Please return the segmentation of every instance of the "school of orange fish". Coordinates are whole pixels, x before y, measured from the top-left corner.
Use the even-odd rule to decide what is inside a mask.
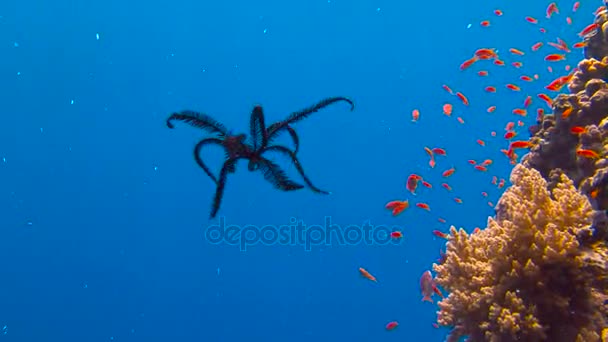
[[[520,85],[508,83],[503,86],[514,94],[524,94],[523,104],[509,110],[513,118],[505,127],[501,138],[495,130],[490,132],[490,138],[504,139],[501,151],[511,164],[516,164],[519,159],[517,151],[529,149],[533,145],[530,141],[516,139],[527,124],[528,113],[536,110],[536,123],[540,122],[543,115],[552,108],[552,98],[556,95],[568,84],[576,69],[566,64],[568,54],[585,47],[584,37],[599,29],[598,24],[591,24],[579,31],[577,41],[568,42],[558,37],[552,37],[535,43],[529,47],[509,47],[506,59],[514,59],[509,63],[502,59],[497,48],[491,47],[479,48],[459,66],[460,72],[471,73],[478,77],[484,78],[490,76],[491,68],[504,67],[511,67],[517,72],[523,67],[522,56],[529,54],[543,54],[548,73],[553,76],[548,82],[537,74],[519,74]],[[567,11],[554,1],[547,6],[544,18],[525,16],[522,21],[544,34],[548,32],[541,24],[550,20],[560,20],[568,28],[574,25],[571,17],[582,5],[578,1],[568,6]],[[422,147],[429,159],[427,172],[436,172],[436,166],[444,181],[441,185],[449,194],[453,191],[448,179],[458,170],[454,166],[444,167],[445,163],[440,158],[447,157],[448,153],[444,147]],[[456,106],[463,106],[465,110],[469,105],[469,100],[466,95],[443,84],[443,89],[451,96],[455,97],[454,103],[446,102],[436,110],[441,114],[451,118]],[[431,272],[426,270],[419,279],[422,301],[433,302],[432,296],[437,295],[443,299],[443,294],[436,285]],[[406,193],[415,195],[419,184],[431,190],[434,186],[418,173],[411,173],[405,180]],[[390,200],[384,207],[397,217],[410,207],[409,199]],[[492,159],[488,158],[480,162],[472,159],[468,161],[472,168],[480,172],[488,173],[493,163]],[[501,19],[504,11],[496,9],[488,16],[492,19],[482,20],[479,24],[482,28],[491,27],[493,22]],[[494,174],[489,183],[500,190],[505,186],[505,179]],[[411,113],[411,120],[415,125],[421,117],[428,115],[415,107]],[[590,158],[600,158],[595,151],[581,149],[576,151],[579,156]],[[412,210],[423,210],[431,213],[430,204],[418,200]],[[361,267],[359,271],[363,278],[375,282],[379,282],[369,271]],[[448,240],[449,234],[439,230],[432,230],[432,235]],[[386,323],[385,329],[390,332],[399,326],[397,320]],[[572,127],[571,134],[581,134],[585,132],[585,127]],[[403,239],[403,232],[395,231],[390,234],[393,239]],[[484,91],[490,93],[498,92],[496,86],[484,86]],[[486,113],[493,113],[498,109],[493,104],[486,109]],[[476,143],[482,147],[486,147],[486,141],[477,138]],[[582,52],[572,58],[575,64],[582,58]],[[464,203],[460,197],[454,196],[453,201],[458,204]],[[462,116],[456,116],[456,120],[461,124],[466,124]],[[564,111],[562,116],[567,117],[572,111],[572,107]],[[442,224],[447,224],[446,220],[440,216],[436,219]],[[439,264],[445,258],[445,254],[440,250]],[[606,9],[601,5],[594,14]],[[482,197],[488,197],[488,192],[481,192]],[[488,201],[489,206],[494,207],[494,202]],[[576,32],[567,28],[565,32]],[[479,67],[477,72],[470,70]],[[434,328],[438,328],[437,324],[433,323]],[[474,232],[481,228],[475,227]]]

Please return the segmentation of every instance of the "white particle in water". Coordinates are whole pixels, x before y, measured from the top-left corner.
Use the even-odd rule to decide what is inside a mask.
[[[265,35],[267,33],[267,29],[264,29],[263,32]]]
[[[472,24],[468,24],[467,27],[467,29],[470,29],[472,26]]]
[[[19,43],[18,42],[14,42],[14,47],[19,47]]]
[[[74,104],[74,100],[71,100],[70,103],[72,106]]]
[[[100,37],[99,33],[96,33],[96,40],[99,40],[100,38]]]

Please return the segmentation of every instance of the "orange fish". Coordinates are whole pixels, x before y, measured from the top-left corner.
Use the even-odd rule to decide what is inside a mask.
[[[443,178],[444,177],[448,177],[452,175],[455,172],[455,168],[451,168],[447,170],[442,173]]]
[[[485,142],[483,140],[479,139],[478,138],[477,143],[481,146],[485,146]]]
[[[570,129],[571,133],[576,134],[581,134],[585,132],[586,132],[586,128],[581,126],[575,126]]]
[[[364,268],[360,267],[359,270],[360,274],[364,277],[372,281],[377,282],[377,279],[371,274],[366,270]]]
[[[479,58],[475,56],[469,59],[464,61],[460,66],[460,70],[464,70],[468,68],[475,63],[478,59]]]
[[[536,43],[531,47],[532,51],[536,51],[540,49],[543,45],[543,43],[542,42],[538,42]]]
[[[524,109],[517,108],[512,110],[513,114],[514,114],[522,116],[527,116],[527,111]]]
[[[495,11],[494,9],[494,14],[498,16],[502,16],[503,14],[503,12],[501,10],[497,9]]]
[[[515,142],[511,142],[509,146],[509,150],[520,149],[524,148],[528,148],[532,147],[532,143],[528,141],[513,141]]]
[[[462,204],[463,203],[462,199],[461,199],[457,197],[453,199],[455,200],[454,201],[459,204]]]
[[[496,106],[490,106],[489,108],[488,106],[487,112],[490,113],[494,112],[496,110]]]
[[[545,57],[545,61],[561,61],[566,59],[565,55],[561,54],[550,54]]]
[[[533,81],[533,78],[530,77],[525,75],[521,75],[523,76],[520,76],[520,79],[524,81],[530,82]]]
[[[447,190],[449,191],[453,191],[452,190],[451,186],[446,183],[442,183],[441,185]]]
[[[463,104],[468,106],[469,104],[469,102],[466,96],[459,92],[457,92],[456,95],[461,100]]]
[[[481,76],[488,76],[488,72],[483,70],[482,71],[478,71],[478,75]]]
[[[476,170],[484,172],[488,170],[487,169],[485,166],[481,165],[475,165],[474,167]]]
[[[563,119],[567,119],[569,117],[573,110],[573,107],[569,107],[562,112],[562,117]]]
[[[578,149],[576,152],[577,155],[583,157],[591,159],[596,159],[600,158],[600,155],[596,152],[592,150],[586,149]]]
[[[552,107],[552,99],[547,95],[542,93],[537,95],[539,98],[546,102],[547,106]]]
[[[420,208],[425,210],[430,211],[430,208],[428,204],[424,203],[417,203],[416,206]]]
[[[425,186],[427,188],[432,188],[432,185],[428,182],[423,180],[422,182],[423,186]]]
[[[408,200],[403,201],[395,200],[396,201],[391,201],[386,204],[385,208],[389,210],[392,210],[392,216],[396,216],[403,212],[403,211],[409,207],[409,203]]]
[[[505,139],[509,140],[515,137],[518,134],[514,131],[507,131],[504,136]]]
[[[520,91],[520,88],[518,86],[511,84],[507,84],[506,87],[511,90],[516,91]]]
[[[443,89],[447,91],[449,93],[453,95],[454,93],[451,88],[444,84],[443,86],[442,84]]]
[[[432,168],[434,168],[435,165],[434,154],[430,148],[426,147],[424,147],[425,150],[430,157],[429,166]]]
[[[599,189],[595,189],[591,191],[590,196],[590,197],[594,199],[597,198],[597,197],[599,193]]]
[[[532,102],[532,98],[531,96],[527,96],[525,100],[524,101],[524,107],[526,108],[530,106]]]
[[[489,86],[485,88],[486,93],[487,92],[494,93],[496,92],[496,88],[492,86]]]
[[[509,51],[510,52],[515,55],[525,55],[523,54],[525,53],[520,50],[514,48],[510,48]]]
[[[438,230],[433,230],[432,233],[436,236],[442,238],[447,239],[449,238],[449,234],[444,233]]]
[[[408,178],[406,184],[406,188],[413,194],[415,194],[418,182],[419,181],[423,178],[415,174],[411,174]]]
[[[487,27],[490,26],[490,21],[486,20],[484,21],[483,21],[479,24],[483,27]]]
[[[453,108],[451,104],[447,103],[443,105],[443,113],[448,116],[451,116]]]
[[[593,23],[584,28],[578,35],[581,37],[584,37],[591,33],[593,31],[599,28],[599,24],[597,23]]]
[[[587,46],[586,42],[578,42],[576,43],[571,47],[576,48],[583,48]]]
[[[521,68],[523,65],[523,63],[519,62],[513,62],[512,65],[517,68]]]
[[[419,118],[420,114],[419,110],[418,109],[414,109],[412,112],[412,122],[417,122]]]

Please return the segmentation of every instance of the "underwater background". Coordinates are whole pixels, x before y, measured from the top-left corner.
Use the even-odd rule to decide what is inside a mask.
[[[441,341],[449,330],[432,328],[438,306],[421,300],[419,277],[435,263],[446,241],[431,234],[434,229],[446,231],[451,224],[470,230],[483,226],[494,211],[487,200],[496,201],[503,190],[489,184],[493,175],[507,179],[512,166],[489,137],[493,129],[500,135],[511,117],[486,114],[488,105],[512,107],[526,97],[485,93],[478,80],[457,69],[479,47],[530,46],[542,36],[525,25],[522,17],[545,12],[546,3],[525,1],[442,1],[436,2],[308,0],[304,1],[57,1],[4,0],[0,8],[0,341],[338,341]],[[237,132],[249,133],[249,116],[255,103],[263,106],[267,121],[274,122],[330,96],[346,96],[356,103],[352,113],[347,104],[337,103],[294,125],[300,137],[299,159],[314,184],[333,193],[318,195],[307,189],[293,192],[279,192],[258,173],[248,171],[244,161],[230,176],[218,218],[208,219],[215,185],[194,162],[191,149],[207,133],[182,124],[170,131],[164,122],[171,113],[186,109],[204,112]],[[309,225],[322,225],[328,220],[343,227],[368,223],[402,231],[404,238],[387,244],[334,242],[307,247],[301,244],[259,243],[246,247],[208,241],[207,228],[217,224],[221,216],[230,225],[288,225],[295,219]],[[431,173],[424,146],[446,148],[448,156],[438,159],[438,170],[457,168],[449,183],[464,203],[458,204],[441,187],[441,172]],[[573,42],[577,32],[592,19],[592,7],[571,15],[578,29],[555,22],[544,27]],[[389,200],[406,199],[430,204],[430,213],[413,206],[395,218],[384,207]],[[408,174],[422,174],[434,187],[412,195],[404,188]],[[468,168],[467,159],[494,158],[491,174]],[[440,87],[445,83],[467,94],[472,104],[465,108]],[[497,8],[512,15],[487,28],[478,25]],[[455,112],[467,122],[462,125],[442,114],[441,105],[453,101]],[[542,58],[523,58],[526,67],[542,75],[546,67]],[[507,84],[516,76],[506,68],[491,75],[495,84]],[[216,173],[222,162],[222,151],[209,151],[209,164]],[[377,283],[362,279],[358,267],[364,267],[378,279]],[[301,181],[295,168],[278,159],[293,180]],[[384,328],[389,321],[399,321],[399,328],[389,332]],[[422,112],[416,124],[410,119],[413,108]],[[484,150],[475,139],[488,139]]]

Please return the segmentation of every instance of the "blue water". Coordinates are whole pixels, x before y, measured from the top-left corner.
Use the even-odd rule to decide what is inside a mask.
[[[493,174],[507,179],[511,166],[501,154],[503,126],[515,118],[510,113],[527,95],[486,95],[476,74],[459,72],[458,65],[480,47],[526,48],[543,37],[523,22],[523,15],[544,16],[545,2],[530,6],[528,1],[494,2],[314,1],[69,1],[4,0],[0,5],[0,324],[2,341],[372,341],[441,341],[449,329],[434,329],[436,305],[420,301],[419,276],[438,258],[445,241],[432,236],[432,229],[447,231],[450,224],[470,230],[484,226],[493,209],[485,202],[498,200],[501,191],[489,183]],[[215,186],[194,163],[191,149],[206,133],[179,123],[173,131],[164,126],[169,113],[185,109],[204,111],[237,132],[248,132],[249,115],[254,104],[261,104],[270,123],[330,96],[348,96],[357,106],[351,113],[345,103],[335,104],[294,125],[301,139],[299,158],[314,184],[333,193],[327,197],[305,189],[289,193],[277,191],[243,162],[229,179],[219,215],[232,225],[286,225],[293,218],[308,225],[323,224],[327,216],[341,226],[369,223],[403,231],[404,237],[398,244],[367,243],[315,245],[257,244],[246,248],[207,241],[205,231],[219,221],[208,219]],[[431,191],[420,186],[417,197],[405,192],[405,179],[416,172],[434,185]],[[411,208],[393,218],[383,205],[393,199],[410,199]],[[437,157],[437,168],[430,170],[423,146],[446,148],[448,157]],[[443,83],[468,95],[472,105],[465,107],[440,88]],[[495,159],[490,173],[475,172],[466,160]],[[453,166],[458,170],[450,181],[454,194],[441,189],[441,171]],[[516,80],[514,73],[490,68],[496,86]],[[205,156],[216,174],[223,162],[220,150],[208,151]],[[591,22],[592,8],[584,8],[573,17],[579,28]],[[573,44],[577,30],[553,24],[554,31]],[[545,71],[544,61],[525,58],[527,72]],[[376,284],[361,277],[357,268],[364,267],[379,279]],[[277,160],[295,181],[302,181],[284,158]],[[445,102],[455,104],[452,119],[440,114]],[[492,116],[484,111],[491,104],[507,109]],[[412,123],[410,113],[416,107],[423,113],[418,123]],[[396,319],[401,326],[388,333],[383,326]],[[430,214],[413,206],[415,202],[428,202]],[[506,14],[498,20],[491,13],[498,5]],[[486,31],[477,24],[485,18],[493,21]],[[488,140],[485,150],[475,143],[476,138]],[[452,200],[456,195],[465,201],[460,206]],[[454,116],[462,116],[467,123],[459,125]],[[525,123],[535,122],[532,113]],[[494,129],[499,138],[489,138]]]

